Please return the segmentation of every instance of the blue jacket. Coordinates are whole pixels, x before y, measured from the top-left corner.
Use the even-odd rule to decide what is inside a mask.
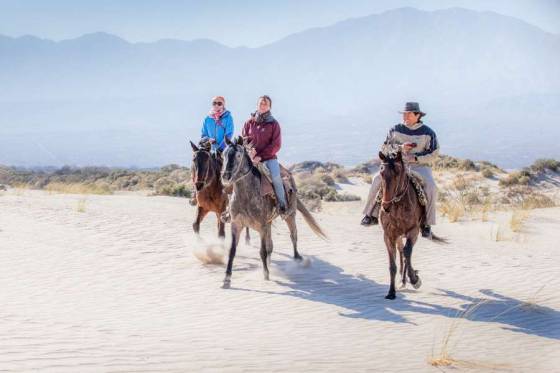
[[[234,126],[233,119],[229,111],[226,110],[222,115],[220,119],[221,124],[220,122],[219,126],[212,117],[208,116],[205,118],[202,126],[201,137],[202,139],[207,138],[213,138],[216,142],[212,146],[212,150],[224,150],[226,146],[225,141],[226,137],[230,139],[232,138],[234,131]]]

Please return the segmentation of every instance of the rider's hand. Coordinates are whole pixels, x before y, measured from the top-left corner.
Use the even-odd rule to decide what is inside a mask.
[[[411,150],[416,147],[416,144],[414,143],[405,143],[402,145],[402,149],[403,153],[407,154],[410,153]]]
[[[417,162],[416,158],[413,154],[409,153],[405,153],[404,155],[403,153],[403,160],[408,163],[415,163]]]
[[[256,150],[254,148],[250,148],[248,151],[250,158],[253,159],[256,157]]]
[[[252,160],[255,165],[259,163],[261,161],[261,157],[257,156],[254,156],[252,159]]]

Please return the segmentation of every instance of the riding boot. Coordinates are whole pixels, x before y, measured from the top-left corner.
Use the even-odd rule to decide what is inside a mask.
[[[421,231],[422,237],[430,239],[432,238],[431,226],[429,225],[424,225],[421,227]]]
[[[361,225],[367,226],[374,225],[378,225],[379,223],[378,218],[373,216],[367,215],[365,215],[361,222]]]

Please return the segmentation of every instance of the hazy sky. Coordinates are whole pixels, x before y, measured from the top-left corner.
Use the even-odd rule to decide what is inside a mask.
[[[0,0],[0,34],[15,36],[29,34],[56,40],[72,38],[91,32],[103,31],[115,34],[131,41],[153,41],[164,38],[186,39],[209,38],[230,46],[258,46],[272,42],[290,34],[310,28],[329,25],[348,18],[364,16],[403,6],[410,6],[427,10],[455,7],[461,7],[478,10],[488,10],[522,19],[552,33],[560,34],[560,0],[394,0],[390,1],[356,0],[284,0],[280,1],[228,0],[200,1],[188,0],[93,0],[88,1],[66,0]]]

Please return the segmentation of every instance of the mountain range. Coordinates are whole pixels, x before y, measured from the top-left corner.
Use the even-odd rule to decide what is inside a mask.
[[[424,121],[437,132],[443,152],[477,160],[488,160],[506,168],[521,167],[540,157],[560,158],[560,149],[556,144],[560,130],[555,124],[560,112],[560,37],[517,19],[490,12],[480,12],[457,8],[429,12],[410,8],[401,8],[383,13],[348,20],[326,27],[307,30],[258,48],[230,48],[211,40],[184,41],[169,39],[148,43],[131,43],[114,35],[100,32],[58,42],[27,36],[15,38],[0,35],[0,163],[27,166],[64,165],[155,166],[170,163],[189,163],[190,155],[185,140],[198,138],[201,123],[208,110],[211,97],[218,94],[225,96],[238,130],[254,108],[257,97],[264,94],[272,95],[274,115],[282,125],[284,144],[279,157],[287,163],[313,159],[349,164],[358,163],[375,155],[389,128],[400,121],[399,111],[406,101],[419,101],[427,115]]]

